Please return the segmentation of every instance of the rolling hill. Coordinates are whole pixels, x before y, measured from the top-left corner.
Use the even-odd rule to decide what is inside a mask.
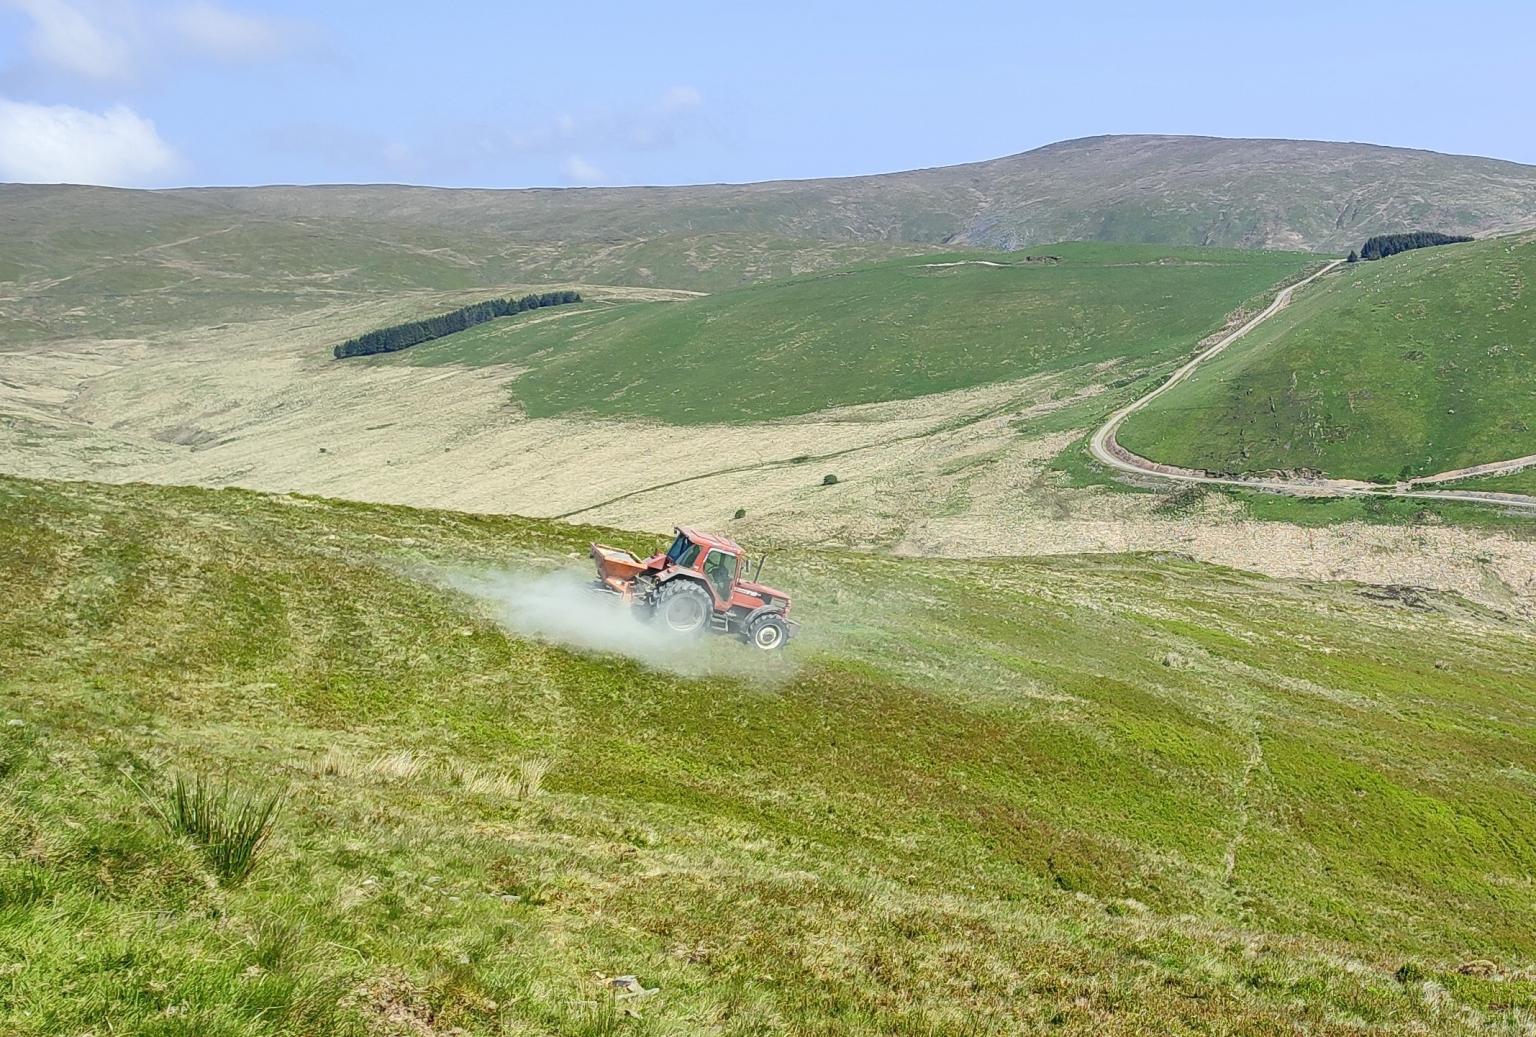
[[[68,186],[0,185],[0,331],[6,342],[142,332],[275,312],[292,313],[348,293],[381,296],[402,289],[486,287],[510,283],[601,283],[712,291],[770,278],[836,268],[943,246],[1014,249],[1063,239],[1343,251],[1373,234],[1421,227],[1480,235],[1536,226],[1536,168],[1492,160],[1353,144],[1156,136],[1116,136],[1070,141],[989,162],[856,178],[692,187],[523,190],[456,190],[393,186],[264,187],[137,191]]]
[[[1165,463],[1222,472],[1308,469],[1332,476],[1387,482],[1536,454],[1536,388],[1529,375],[1536,358],[1536,291],[1536,235],[1517,235],[1404,253],[1384,260],[1345,266],[1301,294],[1287,309],[1126,422],[1119,439],[1129,450]]]
[[[524,575],[566,565],[593,534],[644,550],[651,538],[551,523],[253,493],[0,479],[0,817],[0,1030],[22,1037],[71,1032],[256,1035],[302,1033],[1295,1034],[1518,1033],[1535,995],[1536,653],[1524,622],[1425,591],[1269,580],[1164,555],[949,563],[813,550],[776,555],[774,581],[792,589],[807,631],[785,666],[763,666],[720,641],[657,670],[621,655],[580,653],[520,633],[506,602]],[[235,792],[286,791],[273,833],[244,883],[225,879],[195,841],[165,831],[153,808],[176,774],[224,779]],[[596,978],[632,974],[651,996],[620,1000]]]
[[[1317,263],[1311,254],[1069,243],[1045,246],[1035,255],[988,253],[943,254],[786,279],[680,302],[638,303],[528,320],[503,319],[379,360],[387,363],[501,365],[519,371],[509,387],[533,418],[576,413],[660,419],[675,424],[764,420],[845,406],[902,399],[1082,368],[1090,379],[1125,360],[1135,372],[1181,355],[1240,307]]]

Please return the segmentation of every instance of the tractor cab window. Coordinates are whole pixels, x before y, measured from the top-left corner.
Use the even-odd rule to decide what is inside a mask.
[[[666,556],[671,563],[686,568],[693,568],[701,549],[684,535],[679,534],[667,552]]]
[[[718,597],[729,598],[736,576],[738,559],[736,555],[718,550],[714,550],[709,555],[704,568],[705,574],[715,589]]]

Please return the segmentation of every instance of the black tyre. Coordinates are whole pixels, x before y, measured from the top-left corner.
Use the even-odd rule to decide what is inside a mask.
[[[746,641],[752,646],[764,651],[774,651],[784,648],[789,638],[789,628],[784,619],[778,614],[770,613],[758,617],[751,622],[746,633]]]
[[[657,594],[653,615],[669,633],[680,636],[695,636],[705,630],[713,610],[713,602],[708,592],[697,584],[685,579],[675,579],[663,585]]]

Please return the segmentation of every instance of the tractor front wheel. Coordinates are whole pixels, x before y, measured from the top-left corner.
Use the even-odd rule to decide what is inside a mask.
[[[678,636],[691,636],[699,634],[705,629],[713,609],[713,603],[709,593],[697,584],[685,579],[676,579],[665,584],[657,594],[654,615],[660,618],[667,631]]]
[[[783,648],[787,642],[789,634],[789,628],[781,616],[771,613],[760,616],[752,621],[747,630],[747,641],[754,647],[764,651],[773,651]]]

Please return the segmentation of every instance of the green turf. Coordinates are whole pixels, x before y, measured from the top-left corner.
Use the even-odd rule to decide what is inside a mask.
[[[1280,582],[1167,558],[1125,557],[984,563],[779,551],[769,564],[808,626],[788,668],[766,667],[719,641],[703,657],[742,672],[689,679],[506,635],[473,603],[421,579],[434,566],[575,567],[590,530],[556,524],[224,491],[1,481],[0,492],[0,976],[0,1030],[8,1034],[601,1034],[1360,1034],[1521,1032],[1536,990],[1536,648],[1523,624],[1442,596]],[[273,838],[244,884],[219,883],[194,845],[162,829],[145,799],[179,773],[227,778],[238,791],[288,790]],[[593,975],[635,974],[654,996],[615,1003]],[[536,760],[550,764],[540,790],[518,794]],[[1457,974],[1471,958],[1493,960],[1497,977]],[[606,531],[600,535],[642,550],[652,539]]]
[[[1463,489],[1526,494],[1536,496],[1536,466],[1507,474],[1476,477],[1434,487],[1438,489]]]
[[[459,363],[477,366],[501,364],[519,367],[543,362],[551,356],[604,334],[611,325],[646,317],[676,303],[658,302],[594,302],[590,301],[551,311],[532,312],[498,320],[401,351],[398,356],[385,356],[374,362],[394,362],[425,366]]]
[[[1306,497],[1226,488],[1216,490],[1244,503],[1247,511],[1253,518],[1310,527],[1319,527],[1349,522],[1404,526],[1428,526],[1448,523],[1470,529],[1496,530],[1523,538],[1536,534],[1536,516],[1525,510],[1502,509],[1484,504],[1382,495],[1338,497]]]
[[[1529,512],[1474,503],[1397,497],[1385,494],[1365,496],[1298,496],[1219,485],[1170,483],[1159,479],[1129,479],[1092,458],[1086,436],[1068,445],[1052,459],[1048,472],[1054,484],[1068,488],[1099,487],[1119,493],[1159,494],[1163,498],[1154,511],[1162,516],[1185,516],[1196,510],[1205,497],[1218,495],[1241,503],[1247,515],[1256,520],[1308,527],[1321,527],[1351,522],[1391,526],[1429,526],[1449,523],[1462,527],[1496,531],[1526,539],[1536,533],[1536,517]],[[1516,476],[1507,481],[1475,480],[1434,488],[1501,489],[1536,494],[1536,479],[1521,483]],[[1023,423],[1023,431],[1033,431],[1032,423]]]
[[[501,363],[528,367],[511,388],[532,416],[578,412],[655,418],[677,423],[768,419],[844,405],[906,398],[1129,358],[1141,368],[1179,357],[1239,307],[1317,261],[1305,254],[1073,243],[1032,248],[1030,254],[1059,256],[1062,262],[1030,262],[1018,254],[978,253],[925,256],[778,281],[675,304],[635,307],[618,316],[541,322],[499,321],[401,354],[398,363]]]
[[[1529,235],[1420,250],[1344,268],[1303,292],[1289,308],[1125,423],[1118,438],[1129,449],[1162,462],[1223,472],[1310,469],[1341,477],[1388,481],[1536,453],[1536,387],[1529,375],[1536,358],[1536,293],[1528,284],[1536,275],[1536,238]]]

